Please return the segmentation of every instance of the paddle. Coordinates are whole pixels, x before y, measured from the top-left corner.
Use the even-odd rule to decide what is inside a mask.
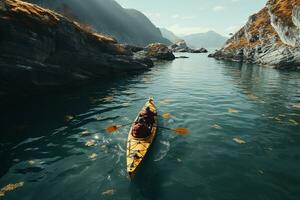
[[[181,135],[185,135],[189,133],[189,130],[186,128],[170,128],[161,126],[157,126],[155,127],[161,128],[167,130],[173,131],[173,132],[178,134]],[[107,127],[106,126],[106,130],[109,134],[110,133],[116,132],[119,128],[129,125],[131,125],[133,122],[130,123],[122,125],[111,125]]]
[[[130,125],[134,122],[130,122],[130,123],[122,125],[111,125],[106,127],[105,130],[109,133],[111,133],[116,132],[119,128],[129,125]]]
[[[156,126],[159,128],[160,128],[172,131],[175,133],[179,134],[180,135],[185,135],[189,133],[189,130],[186,128],[178,127],[180,128],[171,128],[160,126]]]

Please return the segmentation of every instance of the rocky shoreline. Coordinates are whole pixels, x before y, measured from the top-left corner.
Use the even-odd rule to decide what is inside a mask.
[[[285,0],[281,1],[275,0],[269,0],[265,8],[250,17],[246,25],[242,28],[228,40],[223,48],[208,56],[218,59],[240,62],[250,63],[268,66],[279,69],[283,69],[300,68],[300,49],[299,44],[300,38],[299,34],[300,26],[300,2]]]
[[[16,0],[4,0],[0,2],[0,30],[1,34],[0,41],[0,99],[11,95],[15,96],[21,94],[29,94],[42,91],[46,92],[49,88],[53,89],[57,88],[77,86],[95,80],[104,80],[110,77],[146,70],[153,66],[153,60],[159,59],[172,60],[176,58],[172,53],[165,45],[159,44],[154,44],[155,48],[142,48],[118,44],[114,38],[96,33],[88,31],[80,24],[50,10],[42,8],[36,5]]]

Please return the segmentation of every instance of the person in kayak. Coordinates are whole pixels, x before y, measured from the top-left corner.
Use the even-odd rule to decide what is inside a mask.
[[[150,133],[150,129],[149,128],[146,124],[144,118],[139,118],[138,122],[136,122],[132,129],[132,135],[137,138],[143,138],[148,137]]]
[[[154,116],[158,116],[156,115],[158,114],[151,111],[150,107],[146,107],[146,109],[145,110],[141,112],[139,116],[144,119],[146,124],[148,125],[152,125],[154,122]]]

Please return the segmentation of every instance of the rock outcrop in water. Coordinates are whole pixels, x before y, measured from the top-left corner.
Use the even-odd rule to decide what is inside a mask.
[[[150,44],[141,50],[142,51],[137,51],[134,57],[140,59],[146,58],[150,58],[152,61],[163,60],[171,61],[175,59],[175,57],[171,49],[169,49],[166,45],[159,43],[152,43],[154,44]],[[134,48],[135,49],[138,47]]]
[[[227,41],[224,47],[213,54],[208,55],[218,59],[222,59],[243,62],[253,63],[270,66],[281,69],[292,68],[300,68],[300,48],[299,44],[300,38],[300,0],[269,0],[265,8],[250,17],[246,25],[242,28],[231,38]]]
[[[178,41],[172,45],[171,44],[170,49],[174,52],[178,52],[185,53],[183,52],[194,53],[205,53],[209,52],[204,48],[201,48],[193,49],[189,47],[188,46],[184,40],[180,40]]]
[[[79,23],[70,20],[54,12],[35,5],[17,0],[0,0],[0,78],[1,82],[0,87],[0,98],[5,96],[19,94],[28,94],[32,92],[41,91],[47,92],[49,88],[58,88],[79,85],[87,81],[98,79],[107,79],[117,74],[121,74],[139,70],[144,70],[154,65],[150,59],[145,57],[140,59],[133,56],[132,51],[117,43],[115,39],[85,30]]]

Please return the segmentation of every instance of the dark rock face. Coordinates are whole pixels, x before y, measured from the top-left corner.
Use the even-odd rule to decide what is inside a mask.
[[[191,49],[190,52],[193,53],[207,53],[208,52],[207,49],[203,48],[199,48],[195,49]]]
[[[134,45],[121,44],[121,46],[125,48],[125,49],[134,53],[141,51],[145,50],[144,49],[143,47],[133,46]]]
[[[171,48],[173,52],[184,53],[186,52],[191,53],[205,53],[209,52],[204,48],[201,48],[193,49],[187,46],[186,42],[183,40],[181,40],[176,43],[171,45],[170,48]]]
[[[112,38],[87,31],[79,24],[69,20],[61,15],[34,5],[16,0],[1,0],[0,5],[0,80],[0,97],[22,93],[26,95],[28,93],[42,91],[47,91],[48,88],[58,88],[79,85],[87,81],[99,79],[106,79],[112,76],[119,74],[134,72],[138,70],[144,70],[154,65],[149,58],[141,59],[134,57],[132,52],[120,45]]]
[[[186,59],[190,57],[185,56],[179,56],[174,58],[179,59]]]
[[[296,68],[300,68],[300,50],[299,46],[300,36],[300,0],[269,0],[265,8],[250,17],[246,25],[237,32],[233,37],[228,40],[223,48],[214,53],[209,55],[209,57],[240,62],[252,63],[269,66],[280,69]]]
[[[146,53],[147,51],[146,55],[151,58],[155,58],[159,60],[174,60],[175,58],[174,54],[172,52],[166,45],[159,43],[155,43],[148,45],[145,49]]]

